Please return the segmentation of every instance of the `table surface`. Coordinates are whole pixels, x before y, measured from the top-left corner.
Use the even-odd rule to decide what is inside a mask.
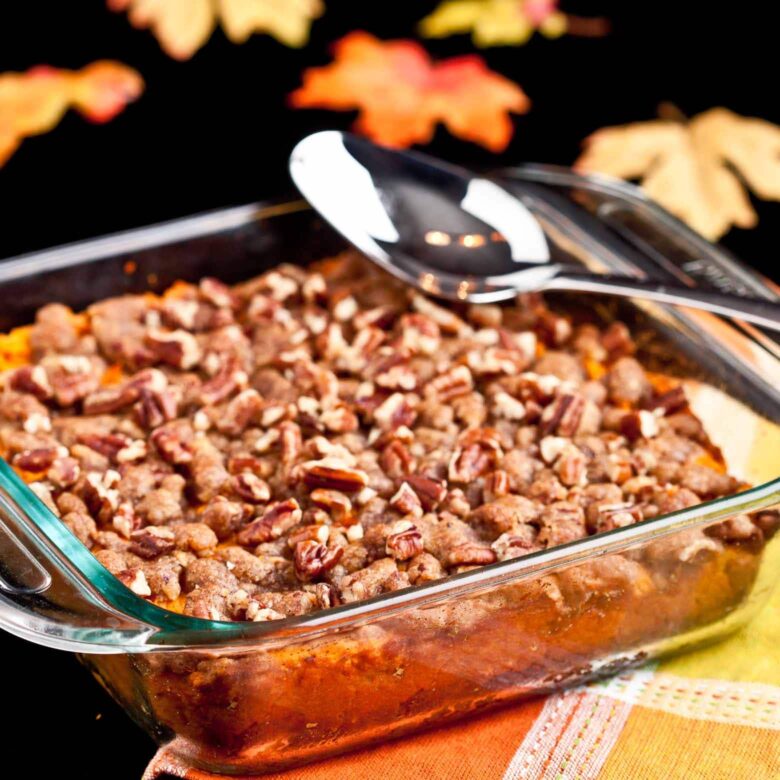
[[[101,57],[117,59],[138,68],[148,83],[141,100],[107,126],[93,126],[70,114],[53,133],[27,141],[0,172],[1,257],[192,213],[291,193],[285,162],[295,140],[316,129],[349,127],[350,116],[318,111],[290,111],[284,97],[297,86],[302,68],[328,62],[327,45],[351,29],[366,29],[385,38],[408,36],[433,2],[364,3],[357,0],[331,0],[327,15],[315,24],[311,45],[303,51],[292,51],[261,35],[242,46],[232,46],[219,34],[187,64],[168,60],[149,33],[132,30],[123,16],[106,12],[103,0],[78,3],[9,3],[0,12],[0,71],[21,70],[40,63],[76,68]],[[531,114],[518,118],[516,137],[500,158],[439,132],[428,151],[467,165],[482,166],[534,161],[568,164],[576,158],[581,139],[598,127],[654,117],[658,103],[669,100],[688,116],[717,105],[780,123],[780,104],[767,74],[775,72],[775,28],[761,21],[766,5],[752,0],[727,13],[714,7],[661,0],[644,4],[569,0],[563,8],[578,15],[603,15],[613,20],[613,34],[604,40],[537,38],[523,48],[499,48],[484,52],[490,66],[520,83],[535,103]],[[5,761],[25,761],[32,777],[54,777],[78,769],[79,780],[106,779],[107,760],[112,762],[111,780],[138,778],[153,751],[153,743],[137,729],[70,655],[35,646],[0,633],[0,650],[9,674],[5,682]],[[780,204],[757,203],[761,227],[752,231],[732,231],[722,243],[751,264],[778,280],[774,246],[780,237]],[[467,37],[429,43],[429,49],[439,58],[473,50]]]

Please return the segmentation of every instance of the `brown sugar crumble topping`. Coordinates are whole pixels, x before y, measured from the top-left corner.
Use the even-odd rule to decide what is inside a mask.
[[[178,283],[163,296],[129,295],[99,302],[81,316],[56,303],[43,307],[29,330],[29,360],[0,377],[0,445],[5,456],[84,545],[132,591],[164,607],[213,620],[274,620],[356,601],[585,537],[734,492],[742,486],[723,467],[680,387],[649,374],[637,360],[631,334],[624,324],[574,326],[532,295],[511,304],[446,308],[394,281],[351,253],[306,270],[285,264],[232,288],[208,277],[196,285]],[[708,532],[695,532],[679,556],[721,546],[725,539],[762,536],[761,519],[744,516]]]

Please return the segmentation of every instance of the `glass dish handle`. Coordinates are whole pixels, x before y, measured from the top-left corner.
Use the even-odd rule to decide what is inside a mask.
[[[133,644],[145,644],[156,628],[140,621],[134,621],[108,603],[62,551],[79,558],[90,559],[96,575],[105,575],[114,579],[70,532],[24,484],[4,460],[0,460],[0,627],[14,634],[43,645],[78,652],[119,652]],[[137,598],[115,579],[116,588],[125,590],[130,599]]]

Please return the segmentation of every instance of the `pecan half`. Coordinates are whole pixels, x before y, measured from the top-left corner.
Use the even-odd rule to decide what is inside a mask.
[[[386,475],[394,479],[406,476],[413,468],[414,460],[407,447],[399,440],[393,439],[385,447],[380,455],[379,462]]]
[[[340,491],[320,488],[311,491],[310,498],[314,504],[327,510],[338,519],[342,519],[348,517],[352,514],[352,502],[349,497]]]
[[[337,490],[348,493],[356,492],[367,485],[369,480],[368,476],[364,471],[348,467],[346,463],[334,457],[313,461],[308,461],[301,464],[304,484],[311,489],[318,488],[325,488]]]
[[[247,502],[254,504],[267,502],[270,498],[271,494],[268,484],[262,479],[250,471],[246,471],[233,476],[231,482],[232,490],[238,497]]]
[[[421,517],[423,513],[423,509],[421,501],[417,494],[406,480],[400,486],[396,493],[389,499],[390,506],[397,511],[405,515],[411,515],[415,517]]]
[[[467,565],[473,565],[478,566],[493,563],[498,559],[496,553],[492,548],[473,543],[465,543],[455,547],[448,552],[446,556],[446,560],[448,567]]]
[[[682,410],[687,407],[688,402],[684,388],[679,386],[652,398],[645,404],[645,408],[651,411],[659,410],[665,415],[669,415]]]
[[[443,501],[447,494],[447,486],[445,481],[435,479],[421,475],[407,475],[403,478],[414,490],[420,501],[425,511],[430,511]]]
[[[417,413],[404,394],[396,392],[391,395],[376,407],[373,417],[377,425],[383,430],[391,430],[403,426],[411,426],[415,421]]]
[[[563,393],[555,398],[553,402],[543,411],[539,425],[539,435],[543,437],[555,432],[559,435],[565,437],[571,437],[576,433],[585,408],[585,400],[582,396],[570,393]]]
[[[434,378],[425,388],[425,396],[432,396],[441,402],[446,402],[458,396],[471,392],[474,386],[472,374],[467,366],[458,366]]]
[[[172,390],[166,389],[158,391],[142,388],[139,392],[140,396],[138,401],[133,408],[134,417],[140,426],[149,429],[155,428],[166,422],[176,418],[178,410],[178,402],[176,394]]]
[[[199,399],[204,405],[215,404],[225,399],[246,385],[248,378],[246,374],[240,367],[234,356],[226,356],[222,361],[219,368],[212,378],[200,387]]]
[[[299,523],[302,517],[302,511],[296,499],[288,499],[273,505],[266,509],[262,517],[250,523],[241,530],[237,536],[238,543],[247,546],[251,546],[270,541],[278,538],[291,528]]]
[[[146,333],[145,342],[156,359],[180,369],[189,369],[196,365],[201,359],[201,350],[195,337],[190,333],[182,329],[178,329],[173,331],[151,330]]]
[[[172,552],[175,548],[175,534],[171,528],[157,526],[151,526],[131,533],[131,543],[128,550],[142,558],[151,559]]]
[[[421,534],[415,525],[408,521],[402,520],[392,525],[386,540],[385,552],[396,560],[408,560],[423,552],[423,542]]]
[[[620,418],[620,432],[631,441],[635,441],[641,438],[649,439],[658,435],[659,431],[658,419],[653,412],[645,410],[630,411]]]
[[[298,543],[295,548],[294,555],[294,568],[299,579],[307,582],[315,580],[334,567],[340,559],[343,553],[343,547],[330,547],[313,540],[307,540]]]
[[[15,370],[12,374],[10,380],[10,384],[11,388],[20,392],[33,394],[40,401],[50,400],[53,396],[54,392],[44,368],[38,364],[31,366],[23,366]]]

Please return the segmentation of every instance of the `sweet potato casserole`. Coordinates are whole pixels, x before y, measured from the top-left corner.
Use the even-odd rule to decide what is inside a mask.
[[[81,316],[56,303],[40,308],[34,325],[4,338],[0,438],[3,454],[73,533],[133,592],[166,608],[211,620],[256,621],[277,620],[371,597],[554,546],[732,493],[740,488],[690,409],[682,386],[646,370],[634,356],[635,343],[625,324],[576,326],[531,295],[509,306],[444,307],[396,282],[350,253],[307,269],[284,264],[232,289],[212,278],[174,285],[164,296],[130,295],[97,302]],[[647,591],[675,567],[721,553],[727,545],[757,546],[775,527],[774,515],[740,516],[706,531],[692,531],[652,562],[623,557],[572,587],[599,590],[622,580]],[[571,596],[551,581],[548,597],[563,606]]]

